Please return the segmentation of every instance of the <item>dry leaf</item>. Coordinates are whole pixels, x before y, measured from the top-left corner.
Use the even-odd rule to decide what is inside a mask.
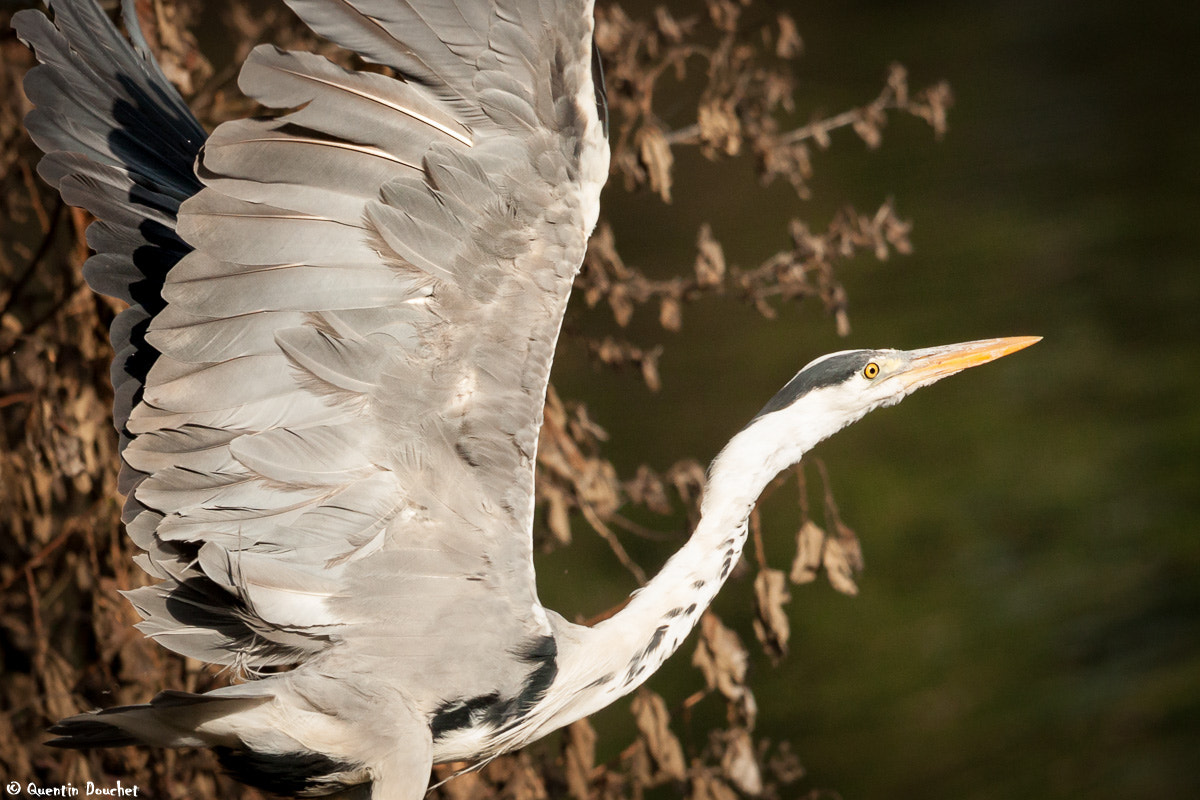
[[[657,28],[666,40],[672,44],[678,44],[684,40],[685,36],[684,28],[680,24],[670,13],[666,7],[660,5],[655,10],[655,20]]]
[[[803,49],[803,43],[794,20],[791,16],[785,13],[778,13],[777,18],[779,33],[776,43],[775,52],[779,58],[788,59],[793,59],[799,56]]]
[[[894,96],[896,104],[900,106],[908,105],[909,99],[907,76],[907,69],[901,64],[894,62],[889,66],[888,74],[886,80],[887,85],[891,90]]]
[[[546,525],[557,542],[563,545],[570,544],[572,537],[568,506],[564,491],[554,486],[548,485],[543,487],[539,487],[545,499],[546,505]]]
[[[638,149],[641,165],[645,168],[651,190],[659,194],[665,203],[671,203],[671,194],[673,158],[670,145],[660,127],[647,123],[640,128],[637,135]]]
[[[631,501],[646,507],[655,513],[665,515],[671,513],[672,505],[667,495],[666,488],[660,476],[647,466],[643,464],[638,467],[635,478],[624,485],[625,491]]]
[[[723,774],[739,791],[752,796],[756,796],[762,793],[763,787],[762,774],[756,757],[754,745],[750,734],[747,730],[739,728],[729,731],[724,743],[724,749],[721,756],[721,765]]]
[[[159,47],[157,54],[159,63],[167,77],[178,86],[185,97],[194,94],[201,84],[213,74],[214,69],[198,48],[197,41],[190,28],[196,22],[192,18],[194,9],[184,4],[165,3],[161,0],[153,0],[153,15],[148,26],[146,19],[142,19],[143,30],[153,39],[157,39]]]
[[[682,305],[679,299],[675,296],[664,296],[661,300],[659,319],[660,325],[666,330],[673,332],[678,332],[682,327]]]
[[[591,794],[591,775],[595,765],[595,756],[596,732],[586,718],[571,724],[564,732],[564,756],[566,779],[570,795],[578,800],[587,800]]]
[[[636,694],[631,707],[639,733],[660,773],[674,780],[684,780],[686,773],[686,768],[682,746],[669,727],[670,718],[664,701],[659,695],[643,688]]]
[[[689,800],[739,800],[738,794],[722,780],[706,770],[695,775],[692,780]]]
[[[575,485],[581,499],[603,517],[611,515],[621,505],[620,485],[615,468],[610,461],[597,459],[588,459],[577,472]]]
[[[741,151],[742,133],[741,125],[733,105],[728,102],[710,99],[699,106],[697,114],[697,122],[706,154],[711,156],[720,153],[730,157],[735,156]]]
[[[706,470],[699,462],[692,460],[685,460],[674,463],[668,470],[665,477],[686,504],[691,504],[694,500],[698,499],[706,484]]]
[[[492,761],[485,768],[485,776],[489,781],[501,785],[497,796],[503,800],[545,800],[548,796],[543,780],[527,752],[522,751],[512,756]]]
[[[874,113],[875,109],[868,107],[861,110],[852,124],[854,130],[869,148],[873,150],[878,148],[882,142],[882,123],[886,118],[881,111]]]
[[[805,584],[815,580],[822,562],[822,555],[826,536],[824,531],[811,520],[806,520],[801,527],[797,534],[797,552],[790,571],[790,580],[797,584]]]
[[[661,388],[661,380],[658,368],[658,361],[662,351],[662,347],[657,347],[651,351],[644,353],[640,363],[643,381],[651,392],[658,392]]]
[[[622,755],[622,761],[626,765],[625,770],[635,787],[639,788],[655,786],[659,783],[656,779],[653,761],[648,752],[647,746],[644,740],[638,738]]]
[[[703,673],[708,688],[718,690],[727,699],[732,718],[753,729],[757,713],[756,702],[752,693],[745,683],[749,660],[748,654],[737,634],[722,623],[715,613],[708,611],[701,617],[699,641],[691,663]]]
[[[800,760],[792,750],[791,743],[784,741],[778,744],[775,752],[766,759],[766,766],[774,779],[786,785],[795,782],[805,775],[805,770]]]
[[[724,625],[714,612],[708,611],[702,617],[700,625],[700,636],[693,659],[693,665],[700,669],[710,689],[716,689],[728,698],[733,698],[742,691],[748,664],[748,656],[736,633]]]
[[[710,15],[715,27],[719,30],[727,32],[734,32],[737,28],[737,24],[741,11],[738,4],[732,0],[708,0],[707,4]]]
[[[933,128],[936,139],[940,140],[948,129],[947,116],[948,110],[953,104],[953,94],[948,83],[942,82],[922,91],[918,97],[918,101],[910,111],[924,119]]]
[[[850,534],[827,537],[825,544],[823,562],[830,584],[838,591],[848,595],[857,595],[858,591],[854,578],[863,568],[862,552],[856,537],[846,527],[845,532]]]
[[[613,312],[614,318],[619,326],[626,327],[632,317],[634,306],[626,288],[623,284],[618,284],[613,287],[608,296],[608,301]]]
[[[726,271],[726,263],[722,247],[713,235],[711,227],[708,223],[704,223],[699,230],[697,244],[697,256],[694,268],[698,285],[702,287],[711,287],[719,285],[723,282]]]
[[[441,788],[441,792],[445,795],[446,800],[487,800],[492,793],[492,789],[484,781],[480,773],[476,771],[461,772],[470,765],[461,761],[448,764],[435,765],[434,770],[435,779],[439,781],[446,781]]]
[[[759,571],[754,583],[756,617],[754,621],[755,632],[761,644],[773,663],[777,664],[786,653],[790,634],[789,621],[784,607],[791,599],[786,587],[786,577],[781,570],[767,568]]]

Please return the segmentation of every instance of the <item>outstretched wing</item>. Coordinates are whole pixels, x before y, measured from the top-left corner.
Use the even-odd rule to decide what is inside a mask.
[[[169,272],[146,339],[159,353],[126,425],[133,438],[123,455],[136,474],[128,531],[147,552],[143,565],[163,582],[131,594],[147,632],[172,649],[213,662],[250,667],[303,660],[337,641],[390,659],[393,669],[472,696],[481,661],[538,662],[549,631],[535,593],[530,544],[535,452],[549,368],[568,293],[596,216],[608,160],[591,67],[591,1],[288,0],[315,31],[388,71],[348,71],[319,56],[258,47],[241,70],[241,89],[268,107],[294,110],[278,119],[226,122],[207,141],[197,172],[205,187],[179,209],[178,233],[193,249]],[[511,679],[528,684],[530,667],[523,665]]]

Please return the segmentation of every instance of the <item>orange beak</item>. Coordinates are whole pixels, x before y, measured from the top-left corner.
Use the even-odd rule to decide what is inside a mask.
[[[1041,340],[1039,336],[1027,336],[983,340],[921,349],[909,352],[910,360],[908,368],[896,374],[896,378],[913,388],[924,386],[968,368],[987,363],[1027,347]]]

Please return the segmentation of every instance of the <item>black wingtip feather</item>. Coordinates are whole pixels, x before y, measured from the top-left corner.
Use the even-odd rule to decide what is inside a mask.
[[[239,781],[276,794],[291,796],[309,796],[331,794],[366,779],[365,771],[359,765],[339,760],[317,752],[267,753],[221,746],[213,748],[222,767]]]
[[[163,310],[162,287],[167,274],[191,248],[174,232],[179,204],[202,188],[192,169],[205,137],[204,130],[146,50],[135,16],[126,19],[126,26],[142,53],[135,50],[94,0],[53,3],[54,22],[35,9],[14,14],[12,24],[20,39],[34,51],[40,63],[25,78],[26,93],[36,107],[25,120],[32,139],[48,154],[37,170],[70,204],[86,209],[99,219],[88,229],[88,243],[98,252],[85,265],[85,277],[95,290],[122,300],[152,316]],[[125,445],[130,440],[123,429],[133,406],[140,398],[139,388],[159,354],[144,339],[145,319],[140,326],[115,326],[112,341],[118,354],[133,349],[116,365],[115,385],[134,381],[134,390],[120,394],[113,419]]]
[[[104,722],[93,715],[83,718],[69,718],[61,721],[47,729],[48,733],[53,734],[57,737],[44,743],[52,747],[66,749],[82,749],[104,747],[117,747],[137,744],[138,740],[119,728]]]

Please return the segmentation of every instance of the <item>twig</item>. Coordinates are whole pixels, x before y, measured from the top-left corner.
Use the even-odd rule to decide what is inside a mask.
[[[822,459],[814,459],[823,484],[825,511],[827,518],[828,527],[832,527],[839,530],[841,526],[841,520],[836,502],[833,496],[832,488],[827,469]]]
[[[901,108],[893,99],[881,103],[875,102],[863,107],[849,110],[828,118],[816,120],[779,136],[778,141],[784,144],[793,144],[810,139],[815,139],[819,142],[827,138],[829,133],[839,128],[852,125],[863,118],[863,114],[866,109],[875,108],[882,110],[893,110]],[[885,90],[885,94],[890,94],[889,90]]]
[[[842,127],[851,126],[863,119],[870,110],[880,111],[899,110],[906,108],[909,104],[901,103],[890,84],[871,102],[859,107],[853,108],[830,117],[815,120],[805,125],[778,135],[774,140],[779,144],[792,144],[811,139],[821,142],[826,139],[831,132]],[[699,123],[694,123],[672,131],[664,131],[664,136],[669,145],[697,145],[702,143],[702,132]]]
[[[30,198],[31,206],[38,217],[43,233],[49,233],[51,222],[42,201],[28,161],[22,160],[20,164],[23,179]]]
[[[47,646],[40,605],[40,600],[34,575],[32,564],[28,562],[23,571],[28,587],[30,603],[30,610],[34,641],[36,644],[33,656],[36,673],[44,680],[46,675],[46,656]]]
[[[82,290],[89,291],[85,285],[80,283],[76,283],[70,287],[70,289],[63,294],[61,298],[42,314],[29,324],[26,330],[27,334],[37,331],[43,325],[51,319],[78,293]]]
[[[615,605],[588,618],[584,618],[581,623],[585,627],[591,627],[614,616],[624,608],[630,602],[632,595],[627,597]]]
[[[793,471],[796,477],[798,496],[798,506],[801,513],[802,523],[811,520],[810,506],[808,495],[807,482],[804,467],[805,462],[803,460],[798,464],[794,466]]]
[[[0,311],[0,318],[8,313],[16,299],[20,294],[24,287],[36,272],[42,260],[50,250],[63,215],[65,204],[60,200],[56,206],[49,226],[37,250],[22,273],[10,286],[9,295]]]
[[[34,392],[20,392],[0,397],[0,408],[25,402],[31,401],[34,397]]]
[[[614,513],[610,519],[613,523],[627,532],[646,540],[658,542],[666,542],[676,540],[676,534],[655,530],[639,524],[620,514]]]
[[[635,578],[639,586],[645,585],[647,577],[644,571],[633,561],[610,528],[603,522],[589,504],[583,503],[580,507],[586,519],[593,528],[608,544],[619,561]]]
[[[762,534],[761,516],[757,506],[752,509],[749,519],[749,526],[754,544],[755,558],[759,571],[767,569],[768,565],[766,561],[765,550]]]
[[[0,586],[0,593],[7,591],[15,582],[18,576],[27,573],[31,575],[33,569],[42,565],[46,558],[68,540],[73,531],[67,528],[25,563],[22,568],[12,573]]]

